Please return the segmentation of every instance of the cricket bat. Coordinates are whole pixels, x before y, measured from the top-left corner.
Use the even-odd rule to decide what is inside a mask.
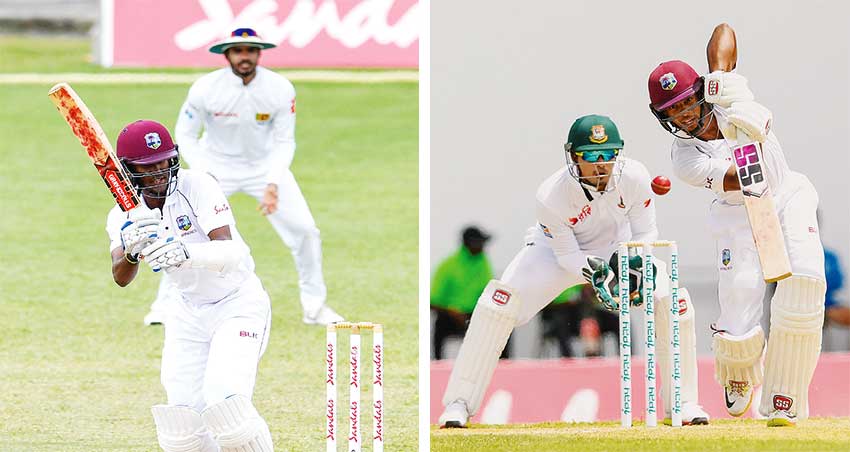
[[[724,137],[730,145],[744,202],[763,273],[764,281],[775,282],[791,276],[791,265],[784,241],[784,237],[770,188],[766,178],[761,144],[750,137],[738,127],[719,127]],[[707,57],[710,71],[721,70],[729,72],[736,68],[737,56],[737,46],[734,31],[727,24],[721,24],[715,28],[707,47]],[[718,87],[706,86],[707,91]]]
[[[60,83],[49,89],[48,96],[70,127],[72,131],[88,154],[92,162],[107,186],[122,211],[129,211],[140,204],[140,199],[128,176],[118,161],[115,153],[106,135],[92,113],[73,89],[66,83]]]

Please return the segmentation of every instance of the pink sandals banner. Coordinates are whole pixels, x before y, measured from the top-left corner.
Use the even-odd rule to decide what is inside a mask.
[[[261,64],[268,67],[313,68],[417,68],[420,22],[420,6],[417,0],[190,0],[176,2],[169,0],[101,0],[101,27],[99,31],[98,60],[103,66],[146,67],[214,67],[223,65],[223,57],[207,52],[211,45],[228,36],[235,28],[246,27],[255,29],[262,38],[279,46],[263,52]]]
[[[537,360],[500,361],[479,412],[471,419],[471,423],[527,423],[562,420],[580,422],[609,421],[619,420],[619,361],[615,357],[577,360]],[[850,374],[850,353],[822,353],[809,390],[810,416],[850,416],[850,386],[847,379]],[[730,418],[724,406],[723,389],[714,381],[714,359],[708,355],[698,358],[700,404],[714,418]],[[436,361],[431,363],[430,400],[430,424],[436,424],[443,409],[441,401],[451,370],[451,361]],[[643,378],[634,378],[633,382],[633,411],[637,420],[641,420],[644,412]],[[645,360],[640,356],[634,356],[632,375],[643,376]],[[756,409],[758,404],[755,398],[747,418],[757,417]],[[754,397],[760,397],[760,386]]]

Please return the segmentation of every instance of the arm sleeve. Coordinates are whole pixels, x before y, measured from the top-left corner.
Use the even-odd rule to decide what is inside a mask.
[[[650,176],[646,168],[642,165],[636,165],[635,173],[636,175],[633,184],[627,192],[628,196],[634,197],[629,209],[626,214],[630,225],[632,240],[637,241],[655,241],[658,237],[658,233],[656,219],[656,211],[651,190]]]
[[[106,225],[106,230],[109,240],[110,253],[117,248],[123,248],[121,237],[121,228],[127,219],[127,215],[122,212],[116,205],[108,214]]]
[[[237,268],[239,264],[249,252],[247,246],[242,243],[232,240],[212,240],[202,243],[185,243],[190,259],[190,268],[203,268],[214,272],[225,273]]]
[[[586,261],[587,255],[580,249],[576,238],[571,228],[563,221],[559,219],[558,215],[546,206],[543,202],[538,199],[536,212],[538,221],[538,227],[542,229],[544,238],[554,252],[560,266],[566,270],[574,274],[581,274],[581,268],[586,265]]]
[[[235,225],[235,221],[228,200],[215,180],[208,174],[201,172],[195,171],[194,177],[198,179],[199,186],[197,190],[193,190],[194,198],[192,205],[196,207],[196,215],[202,231],[206,234],[213,230],[226,225],[231,226]]]
[[[272,126],[271,148],[269,166],[269,170],[267,174],[266,183],[280,184],[284,173],[288,171],[293,159],[296,146],[294,133],[295,129],[296,95],[294,87],[288,83],[283,92],[283,103],[274,118]]]
[[[676,148],[674,144],[672,155],[674,172],[679,179],[690,185],[706,188],[716,193],[720,194],[724,192],[723,186],[723,182],[726,172],[732,163],[723,159],[713,158],[708,155],[698,151],[696,148]]]
[[[201,87],[197,81],[190,89],[186,100],[182,106],[179,114],[175,128],[175,134],[180,153],[184,160],[192,169],[196,169],[202,171],[206,171],[199,156],[200,150],[200,144],[199,140],[205,114],[202,100],[203,98]]]

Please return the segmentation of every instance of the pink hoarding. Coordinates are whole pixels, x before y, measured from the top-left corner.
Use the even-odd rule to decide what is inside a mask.
[[[416,68],[418,64],[418,49],[420,20],[418,0],[105,0],[102,10],[102,54],[105,65],[157,67],[216,67],[224,64],[223,56],[207,52],[211,45],[229,35],[233,29],[244,27],[254,28],[262,38],[279,46],[263,52],[261,64],[272,67],[321,68]]]
[[[498,366],[479,413],[471,420],[475,423],[524,423],[566,420],[578,421],[619,420],[619,361],[615,359],[566,360],[549,361],[502,361]],[[850,416],[850,353],[823,353],[819,361],[809,392],[810,416]],[[700,403],[713,418],[729,418],[725,408],[722,389],[714,380],[714,363],[712,357],[701,357],[698,362]],[[435,425],[442,410],[441,400],[451,369],[451,362],[444,361],[431,363],[430,400],[430,422]],[[636,356],[633,360],[633,411],[635,420],[642,420],[644,411],[644,360]],[[747,417],[755,417],[757,405],[756,401]]]

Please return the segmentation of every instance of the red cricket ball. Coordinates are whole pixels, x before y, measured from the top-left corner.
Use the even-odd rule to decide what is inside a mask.
[[[667,194],[670,190],[671,186],[671,182],[667,177],[663,176],[657,176],[652,180],[651,187],[654,193],[658,195],[663,195]]]

